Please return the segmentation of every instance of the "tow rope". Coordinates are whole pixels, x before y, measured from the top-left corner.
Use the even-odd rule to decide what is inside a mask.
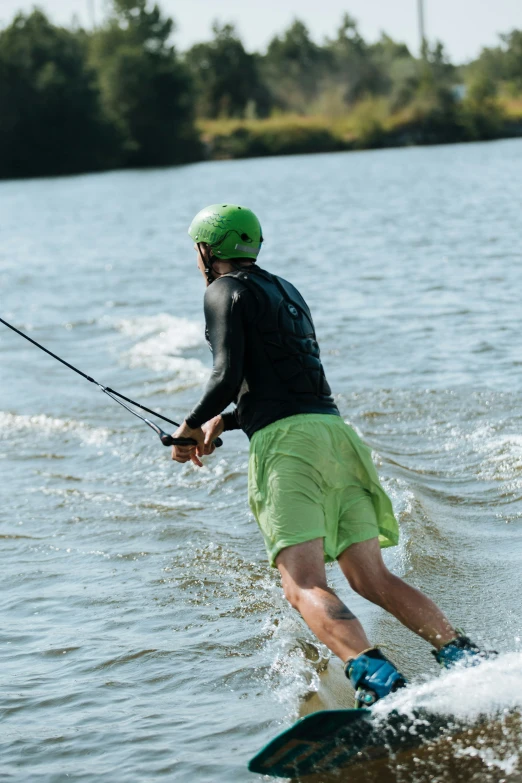
[[[52,352],[5,320],[0,317],[0,322],[19,335],[88,381],[96,385],[105,394],[135,416],[144,422],[156,432],[164,446],[175,446],[197,445],[197,441],[191,438],[174,438],[170,435],[166,433],[156,424],[144,416],[143,416],[124,403],[129,403],[148,413],[171,424],[177,428],[181,425],[157,412],[144,406],[137,402],[123,395],[115,390],[100,383],[93,378]],[[216,447],[222,446],[222,442],[221,438],[217,438],[213,442]]]

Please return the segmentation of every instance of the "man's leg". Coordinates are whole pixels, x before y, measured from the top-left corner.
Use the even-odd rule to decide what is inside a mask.
[[[371,646],[360,623],[350,611],[327,585],[325,571],[322,538],[284,548],[276,558],[276,564],[280,572],[285,596],[291,605],[298,610],[309,627],[322,642],[344,662],[358,655]]]
[[[349,546],[338,558],[339,564],[351,587],[363,597],[380,606],[397,618],[401,623],[439,649],[456,638],[457,633],[440,609],[420,591],[412,587],[389,571],[383,561],[378,539],[373,539]]]

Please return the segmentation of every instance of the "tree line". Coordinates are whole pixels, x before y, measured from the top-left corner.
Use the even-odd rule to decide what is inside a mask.
[[[501,36],[498,47],[484,49],[475,61],[459,68],[450,62],[441,43],[425,47],[421,58],[414,57],[407,47],[384,34],[374,43],[365,42],[354,19],[345,14],[335,35],[320,45],[313,41],[306,26],[297,19],[283,34],[274,37],[263,54],[247,52],[233,25],[214,23],[212,41],[197,44],[182,54],[172,45],[173,21],[147,0],[112,0],[106,21],[94,31],[54,26],[41,10],[19,15],[0,33],[0,177],[55,175],[112,168],[169,165],[202,159],[206,152],[196,125],[197,119],[238,118],[254,120],[285,113],[339,117],[371,98],[385,101],[391,113],[411,110],[428,129],[424,140],[438,141],[495,137],[503,117],[498,97],[515,98],[522,95],[522,30]]]

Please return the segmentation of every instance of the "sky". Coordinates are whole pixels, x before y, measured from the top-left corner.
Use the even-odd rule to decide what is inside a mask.
[[[326,36],[333,37],[343,13],[347,11],[357,19],[363,37],[371,42],[377,39],[383,30],[394,39],[405,42],[415,54],[419,50],[419,38],[417,16],[417,0],[304,0],[264,0],[260,2],[249,0],[159,0],[160,7],[176,20],[177,28],[174,41],[179,50],[187,50],[193,43],[210,39],[212,20],[235,23],[246,48],[251,51],[262,51],[274,35],[282,32],[297,17],[306,23],[314,39],[320,44]],[[498,34],[516,28],[522,29],[522,0],[425,0],[426,35],[430,41],[441,40],[454,63],[464,62],[476,57],[484,46],[495,46],[498,42]],[[90,26],[93,8],[97,23],[103,18],[109,0],[40,0],[36,3],[46,12],[55,23],[68,25],[75,14],[83,26]],[[9,23],[17,10],[30,11],[35,0],[0,0],[0,28]]]

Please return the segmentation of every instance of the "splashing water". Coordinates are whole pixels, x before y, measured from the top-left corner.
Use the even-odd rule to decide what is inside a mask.
[[[450,670],[444,671],[439,677],[420,684],[413,684],[376,705],[374,709],[376,716],[386,716],[393,708],[403,713],[410,714],[419,709],[424,709],[440,715],[450,715],[456,718],[472,722],[483,716],[493,716],[505,710],[522,709],[522,652],[514,652],[500,655],[493,659],[485,661],[477,667],[456,666]]]
[[[377,722],[386,722],[393,711],[409,716],[413,722],[409,732],[415,733],[416,727],[431,721],[429,715],[447,718],[447,723],[438,740],[425,741],[406,761],[400,755],[388,761],[387,768],[390,779],[403,780],[403,774],[408,770],[409,780],[418,783],[428,780],[455,782],[472,779],[476,773],[481,781],[519,781],[518,773],[522,772],[522,653],[514,652],[500,655],[475,667],[457,666],[434,679],[420,684],[414,683],[375,705],[372,711]]]

